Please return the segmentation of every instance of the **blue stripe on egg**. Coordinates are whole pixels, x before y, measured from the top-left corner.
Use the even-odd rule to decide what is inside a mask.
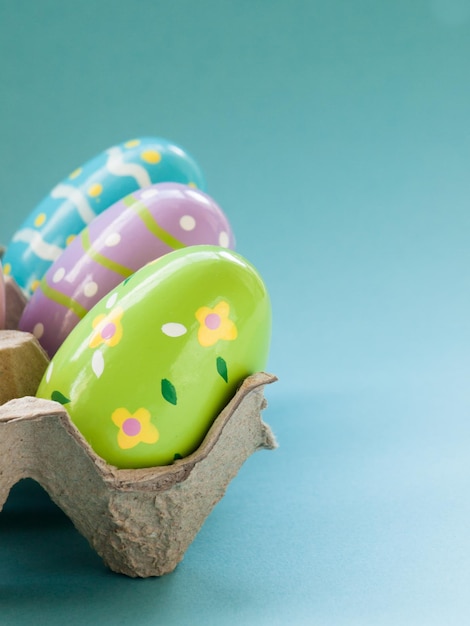
[[[119,199],[140,188],[146,187],[156,182],[171,181],[192,185],[204,190],[205,184],[200,168],[190,155],[178,146],[164,139],[150,137],[132,140],[110,148],[75,170],[52,190],[39,204],[14,235],[4,257],[5,268],[27,294],[31,294],[48,269],[75,235],[81,232],[94,218]]]

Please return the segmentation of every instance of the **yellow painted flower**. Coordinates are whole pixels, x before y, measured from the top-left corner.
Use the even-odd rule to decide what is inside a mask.
[[[122,407],[115,410],[111,417],[113,422],[119,429],[117,437],[119,447],[122,449],[130,449],[141,443],[153,444],[157,442],[159,438],[159,433],[157,428],[150,422],[151,417],[150,412],[144,408],[140,408],[132,415],[127,409]]]
[[[205,306],[198,309],[195,314],[196,318],[200,324],[198,331],[198,340],[202,347],[208,347],[213,345],[220,340],[233,340],[237,338],[237,329],[235,323],[229,318],[230,308],[228,302],[222,301],[216,305],[213,309]]]
[[[102,314],[97,316],[92,323],[94,330],[89,343],[89,348],[95,348],[103,343],[104,343],[111,347],[117,345],[121,339],[123,334],[121,320],[123,313],[123,309],[120,307],[115,307],[108,315]]]

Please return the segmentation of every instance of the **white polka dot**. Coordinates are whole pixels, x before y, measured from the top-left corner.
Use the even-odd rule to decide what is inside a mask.
[[[228,247],[229,245],[229,236],[227,232],[223,231],[219,234],[219,245],[222,247]]]
[[[161,329],[163,333],[170,337],[178,337],[183,335],[187,332],[187,328],[183,324],[170,322],[163,325]]]
[[[104,363],[104,358],[102,353],[99,349],[93,353],[92,362],[92,369],[98,379],[102,374],[103,373],[105,364]]]
[[[95,281],[91,281],[84,285],[84,295],[87,297],[91,297],[95,295],[97,293],[98,289],[98,285]]]
[[[154,197],[159,194],[158,190],[153,188],[148,188],[150,189],[145,189],[145,190],[141,192],[140,197],[142,199],[148,199]]]
[[[60,282],[63,278],[65,276],[66,272],[65,268],[61,267],[62,268],[57,269],[54,274],[52,278],[52,280],[55,284],[56,283]]]
[[[179,223],[182,229],[186,231],[193,231],[196,225],[196,221],[193,216],[187,215],[183,215],[180,219]]]
[[[108,247],[113,247],[119,244],[121,240],[121,235],[118,233],[112,233],[106,237],[105,241],[105,245]]]
[[[46,374],[46,382],[49,383],[51,378],[54,366],[54,365],[53,361],[51,361],[47,369]]]
[[[43,336],[44,332],[44,325],[40,322],[36,324],[33,329],[33,335],[38,339],[39,339]]]
[[[109,309],[113,307],[117,299],[118,295],[116,292],[110,296],[106,303],[106,308]]]

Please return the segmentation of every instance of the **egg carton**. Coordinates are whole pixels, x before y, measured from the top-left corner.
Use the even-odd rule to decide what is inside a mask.
[[[230,482],[248,457],[259,449],[274,449],[277,445],[270,427],[262,421],[261,412],[266,406],[263,387],[277,380],[275,376],[261,372],[246,378],[233,398],[217,417],[201,445],[194,453],[167,466],[142,469],[122,470],[108,464],[95,453],[71,421],[64,406],[56,402],[33,397],[48,364],[48,358],[34,336],[15,329],[26,300],[12,279],[6,278],[7,328],[0,333],[0,511],[14,485],[23,478],[31,478],[38,482],[69,518],[111,570],[132,577],[160,576],[174,570],[214,506],[223,496]]]

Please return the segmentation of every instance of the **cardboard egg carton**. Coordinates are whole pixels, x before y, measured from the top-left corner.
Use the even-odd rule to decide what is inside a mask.
[[[264,386],[276,380],[275,376],[260,372],[247,378],[229,403],[216,419],[201,445],[193,454],[168,466],[141,469],[121,470],[109,465],[94,452],[71,421],[65,408],[59,403],[33,397],[48,364],[47,356],[33,335],[15,330],[25,301],[14,281],[6,279],[7,329],[0,332],[0,510],[12,487],[23,478],[32,478],[44,488],[51,498],[66,514],[111,570],[133,577],[159,576],[171,572],[182,559],[187,549],[216,503],[223,497],[228,485],[246,459],[256,450],[276,448],[276,443],[270,428],[261,420],[261,412],[265,407]]]

